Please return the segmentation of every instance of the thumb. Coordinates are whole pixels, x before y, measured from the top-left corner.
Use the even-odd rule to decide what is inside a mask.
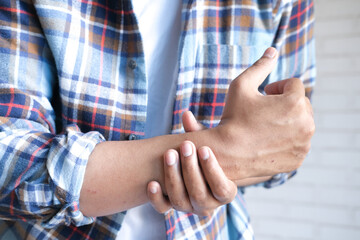
[[[184,128],[186,132],[192,132],[202,130],[206,128],[202,125],[203,124],[198,123],[193,114],[191,111],[186,111],[182,116],[182,120]]]
[[[285,94],[289,94],[296,93],[301,96],[305,95],[305,88],[301,80],[297,78],[291,78],[293,79],[288,79],[276,82],[270,84],[265,87],[265,91],[267,95]]]
[[[271,47],[264,52],[263,56],[236,78],[235,81],[238,81],[241,91],[244,91],[244,93],[253,92],[258,92],[258,88],[270,73],[271,73],[275,66],[277,61],[278,53],[276,49]]]

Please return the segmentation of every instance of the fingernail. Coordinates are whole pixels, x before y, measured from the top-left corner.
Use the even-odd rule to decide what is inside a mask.
[[[153,194],[157,193],[157,188],[155,187],[150,187],[150,192]]]
[[[202,160],[207,160],[209,157],[209,152],[207,148],[203,147],[199,149],[199,155]]]
[[[263,56],[269,58],[274,58],[276,56],[277,50],[275,48],[271,47],[269,48],[264,52]]]
[[[192,155],[192,145],[191,147],[190,143],[186,143],[188,142],[184,143],[181,150],[182,150],[182,153],[184,157],[188,157]]]
[[[166,162],[168,166],[172,166],[173,165],[176,163],[176,157],[174,153],[172,152],[168,152],[166,156]]]

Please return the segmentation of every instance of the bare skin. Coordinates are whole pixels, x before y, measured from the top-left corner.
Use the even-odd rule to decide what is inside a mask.
[[[311,106],[304,93],[304,87],[299,79],[289,79],[274,83],[265,88],[268,95],[264,96],[257,91],[258,87],[275,66],[277,54],[275,49],[269,48],[262,58],[233,81],[230,86],[222,119],[218,127],[182,134],[161,136],[150,139],[131,141],[106,142],[98,144],[90,156],[80,197],[80,209],[86,216],[102,216],[122,211],[148,202],[147,191],[147,184],[152,181],[157,181],[162,189],[166,189],[165,184],[163,154],[170,149],[174,149],[179,153],[181,144],[187,140],[193,143],[196,149],[202,146],[208,146],[212,151],[227,178],[236,182],[259,177],[266,177],[282,172],[289,172],[299,167],[310,149],[310,141],[315,129]]]
[[[237,186],[245,186],[263,182],[272,177],[258,177],[235,181],[231,181],[225,174],[219,164],[214,154],[208,146],[201,147],[196,151],[194,144],[189,141],[185,141],[180,148],[180,158],[177,151],[173,149],[167,151],[164,155],[164,163],[165,189],[166,195],[162,193],[159,183],[155,181],[150,182],[147,189],[150,202],[156,211],[160,213],[164,213],[173,208],[178,211],[189,212],[202,216],[206,216],[211,215],[214,210],[220,206],[230,203],[235,197],[237,193]],[[198,123],[190,111],[183,113],[183,125],[186,132],[200,131],[206,128]],[[191,154],[189,155],[185,148],[192,148]]]

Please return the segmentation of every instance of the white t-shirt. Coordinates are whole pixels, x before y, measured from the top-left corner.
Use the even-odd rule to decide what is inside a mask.
[[[172,121],[172,113],[175,95],[176,80],[178,71],[178,47],[181,30],[181,0],[133,0],[133,7],[138,21],[144,49],[146,70],[148,85],[148,103],[146,127],[145,133],[147,138],[153,137],[170,133]],[[129,240],[135,239],[150,240],[156,239],[157,240],[166,239],[165,221],[163,215],[156,212],[149,203],[129,210],[128,211],[116,240],[124,239]]]

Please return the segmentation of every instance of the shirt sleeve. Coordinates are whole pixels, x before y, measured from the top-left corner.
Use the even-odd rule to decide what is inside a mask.
[[[277,65],[274,71],[270,75],[267,82],[270,83],[289,78],[298,78],[302,80],[306,89],[306,94],[310,99],[315,81],[316,74],[315,61],[315,49],[314,28],[314,5],[313,0],[279,0],[274,8],[274,23],[277,28],[273,43],[273,47],[277,48],[279,53],[279,57]]]
[[[311,96],[315,82],[316,73],[315,62],[315,41],[313,33],[314,31],[314,5],[313,0],[281,0],[279,1],[275,1],[274,12],[274,23],[277,28],[274,40],[272,45],[279,51],[279,57],[277,65],[274,71],[269,76],[265,83],[266,84],[289,78],[297,78],[301,79],[305,87],[306,96],[311,99]],[[281,173],[274,176],[269,180],[255,186],[262,186],[268,188],[274,187],[282,184],[297,173],[295,171],[288,173]]]
[[[65,126],[60,129],[56,129],[56,116],[61,115],[61,106],[59,102],[53,101],[59,93],[54,90],[58,84],[55,63],[34,9],[31,5],[20,1],[0,1],[0,218],[5,220],[40,221],[44,227],[50,228],[60,224],[73,224],[77,226],[91,223],[94,219],[83,215],[79,210],[79,198],[88,159],[97,143],[104,141],[103,136],[97,132],[82,133],[76,125]]]

